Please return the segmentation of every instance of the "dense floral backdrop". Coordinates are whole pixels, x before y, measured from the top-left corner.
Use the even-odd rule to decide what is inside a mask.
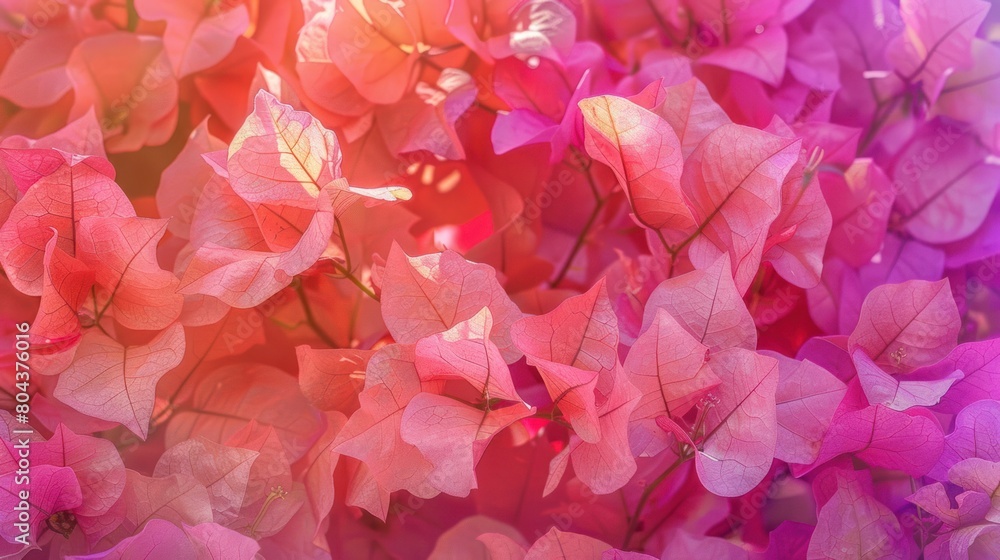
[[[0,556],[6,558],[305,559],[1000,559],[1000,282],[1000,15],[980,0],[5,0],[0,1],[0,292],[0,435]]]

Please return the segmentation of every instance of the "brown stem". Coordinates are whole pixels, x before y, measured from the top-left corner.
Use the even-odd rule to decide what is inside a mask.
[[[342,223],[338,217],[335,217],[335,224],[337,228],[337,234],[340,239],[344,256],[346,269],[352,270],[351,258]]]
[[[683,450],[675,462],[662,473],[650,484],[645,488],[637,504],[635,511],[629,518],[629,524],[623,540],[621,550],[628,550],[632,538],[638,527],[639,520],[648,501],[659,485],[663,483],[673,472],[693,456],[691,450]]]
[[[577,255],[582,248],[589,233],[605,204],[606,200],[598,196],[595,202],[595,206],[578,236],[566,260],[563,264],[555,278],[550,283],[550,287],[555,288],[563,281]]]
[[[332,348],[337,348],[339,347],[317,322],[314,315],[301,281],[294,287],[304,311],[307,323],[317,336],[328,346]]]

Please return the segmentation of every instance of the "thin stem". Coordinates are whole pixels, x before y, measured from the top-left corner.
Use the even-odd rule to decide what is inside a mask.
[[[563,281],[572,263],[583,246],[589,233],[606,202],[606,200],[598,196],[595,202],[595,206],[575,241],[574,245],[555,278],[550,283],[550,287],[556,287]]]
[[[345,266],[347,270],[353,270],[349,249],[346,240],[343,227],[339,217],[335,217],[335,224],[337,228],[338,237],[340,238],[345,260]]]
[[[113,338],[101,324],[101,320],[104,312],[107,308],[107,305],[102,309],[98,310],[98,301],[96,293],[96,286],[91,286],[91,293],[94,305],[95,316],[94,320],[94,324],[106,337]]]
[[[339,347],[317,322],[314,315],[301,281],[294,287],[304,311],[307,323],[317,336],[328,346],[332,348],[337,348]]]
[[[376,301],[380,301],[380,297],[369,287],[366,285],[349,270],[335,261],[332,266],[345,278],[352,282],[357,287],[370,298]]]
[[[582,152],[574,146],[570,145],[568,149],[570,153],[573,157],[573,161],[564,160],[565,163],[570,166],[575,168],[579,173],[586,173],[591,168],[593,161],[591,157]],[[593,183],[591,177],[591,187],[592,191],[596,192],[596,187]]]
[[[921,555],[922,556],[927,544],[926,539],[926,532],[927,528],[924,523],[923,516],[923,509],[918,505],[916,505],[917,515],[919,530],[918,536]],[[917,490],[917,485],[916,480],[911,476],[909,481],[911,489],[911,493],[915,493]]]
[[[632,538],[638,527],[639,520],[648,501],[657,488],[661,484],[678,468],[688,460],[692,456],[689,450],[685,450],[678,456],[677,460],[660,475],[650,484],[645,488],[637,504],[634,512],[629,519],[629,524],[623,540],[621,550],[628,550]]]
[[[729,19],[730,15],[727,9],[725,0],[721,0],[721,18],[723,26],[724,41],[723,45],[728,45],[730,42],[730,36]]]
[[[137,29],[139,22],[139,16],[136,9],[134,0],[126,0],[127,20],[127,26],[128,30],[133,32]]]
[[[497,115],[501,112],[497,109],[486,105],[478,100],[473,101],[473,106],[477,108],[493,115]]]
[[[657,228],[650,228],[655,232],[662,246],[668,251],[671,249],[663,234],[661,230]]]
[[[857,153],[860,155],[867,149],[878,133],[892,115],[895,110],[905,95],[903,94],[897,94],[877,107],[872,125],[868,130],[864,138],[859,144]]]
[[[569,429],[572,429],[572,425],[563,418],[556,407],[554,407],[547,412],[541,411],[537,412],[531,417],[546,420]]]
[[[756,311],[761,299],[761,292],[764,282],[765,268],[761,267],[758,271],[748,292],[751,296],[751,301],[749,307],[749,309],[751,316],[756,317]]]
[[[434,61],[430,59],[428,55],[425,53],[420,55],[420,62],[426,66],[431,68],[439,72],[443,72],[445,69],[441,65]]]
[[[335,218],[335,224],[337,228],[337,234],[340,239],[344,255],[345,265],[334,262],[333,265],[335,269],[359,288],[364,293],[376,301],[380,301],[380,299],[373,290],[360,281],[353,273],[353,268],[351,258],[342,224],[339,218]]]
[[[150,434],[158,427],[161,420],[176,410],[176,400],[192,377],[197,370],[206,359],[218,340],[223,330],[221,327],[215,334],[204,353],[200,356],[196,362],[190,369],[184,378],[167,400],[167,404],[161,411],[151,418],[150,423]]]
[[[672,40],[669,30],[669,28],[663,16],[652,0],[645,0],[648,8],[652,14],[660,29]]]
[[[580,163],[580,169],[581,173],[586,173],[590,188],[595,198],[601,199],[596,184],[590,171],[594,159],[581,153],[577,148],[570,146],[570,151]],[[665,238],[662,231],[648,223],[633,205],[633,215],[642,226],[654,232],[657,236],[664,249],[670,252],[671,248]],[[623,190],[627,189],[626,184],[620,185]],[[629,199],[631,205],[630,194]]]
[[[676,253],[669,253],[669,263],[667,271],[666,277],[669,278],[673,277],[674,267],[675,269],[675,264],[677,256]]]
[[[351,347],[355,347],[357,342],[355,339],[355,334],[358,316],[360,312],[361,298],[355,300],[350,317],[347,336],[348,345]]]
[[[637,549],[642,549],[648,540],[657,533],[662,526],[673,518],[673,514],[682,506],[683,502],[678,501],[671,507],[669,511],[664,512],[660,520],[655,525],[648,529],[644,528],[645,535],[641,538],[637,544]]]

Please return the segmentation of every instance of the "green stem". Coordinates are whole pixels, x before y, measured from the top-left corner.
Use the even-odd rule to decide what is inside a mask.
[[[370,298],[376,301],[380,301],[380,297],[370,288],[367,286],[350,271],[343,266],[336,262],[332,264],[336,270],[357,287]]]
[[[127,20],[127,25],[128,31],[135,32],[137,29],[139,22],[139,16],[136,9],[134,0],[126,0]]]
[[[348,270],[352,270],[351,258],[342,224],[339,218],[335,217],[335,224],[337,228],[339,238],[340,238],[345,261],[345,268]]]
[[[342,223],[339,218],[335,218],[335,224],[337,228],[337,234],[340,239],[344,255],[345,265],[334,262],[333,265],[343,276],[354,284],[364,293],[376,301],[380,301],[380,299],[373,290],[360,281],[353,273],[353,268],[351,258]]]
[[[657,488],[661,484],[678,468],[693,456],[690,450],[686,450],[681,452],[676,461],[662,473],[650,484],[646,487],[641,495],[634,512],[629,518],[629,524],[623,540],[621,550],[628,550],[631,541],[637,529],[642,514],[648,501]]]
[[[880,130],[888,121],[904,96],[899,94],[887,100],[878,106],[873,119],[873,123],[862,140],[859,144],[857,153],[859,155],[863,154],[874,140]]]

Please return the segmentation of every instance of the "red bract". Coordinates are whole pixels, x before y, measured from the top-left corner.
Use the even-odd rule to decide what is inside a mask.
[[[457,324],[447,331],[418,340],[415,349],[415,361],[418,373],[423,381],[463,379],[473,386],[487,401],[492,398],[516,401],[520,400],[501,353],[490,339],[493,328],[493,317],[488,307],[484,307],[474,316]]]
[[[80,487],[72,469],[43,464],[35,467],[31,483],[21,485],[29,487],[27,491],[35,498],[27,506],[21,505],[20,496],[11,492],[5,492],[0,501],[5,507],[6,512],[3,516],[3,520],[12,526],[20,521],[17,507],[20,506],[22,510],[34,507],[43,514],[73,510],[82,504],[82,497]],[[9,555],[22,554],[37,547],[36,537],[26,537],[25,541],[15,541],[13,535],[9,535],[4,544],[4,554]],[[45,523],[45,517],[40,515],[29,521],[24,533],[37,535]],[[12,470],[1,479],[8,488],[13,487],[16,476]]]
[[[633,344],[624,363],[624,368],[630,380],[643,395],[633,417],[633,422],[640,422],[655,435],[658,430],[651,430],[649,421],[662,415],[682,417],[708,392],[719,385],[720,380],[705,364],[709,356],[709,348],[690,335],[666,310],[658,309],[651,325]]]
[[[897,180],[901,181],[899,199],[900,218],[908,231],[920,240],[933,243],[945,243],[965,238],[980,227],[997,192],[997,185],[1000,181],[1000,167],[986,157],[987,153],[975,138],[960,134],[954,125],[931,121],[917,134],[905,151],[900,154],[900,163],[897,169]],[[918,158],[928,151],[941,153],[934,165],[922,169]]]
[[[921,409],[905,412],[899,412],[880,404],[865,407],[859,390],[850,386],[845,400],[833,418],[829,429],[825,435],[816,460],[811,467],[800,468],[797,472],[806,472],[844,453],[852,454],[859,459],[875,466],[903,471],[912,476],[923,476],[933,467],[941,453],[943,442],[943,436],[940,426],[930,413]]]
[[[267,426],[274,429],[281,444],[294,460],[300,457],[316,437],[316,431],[321,426],[319,413],[306,405],[306,400],[299,392],[295,380],[273,367],[259,365],[248,368],[243,365],[234,364],[223,368],[202,380],[194,392],[190,408],[181,409],[168,427],[166,438],[172,444],[200,435],[222,444],[252,423]],[[254,382],[251,389],[234,382],[236,378]]]
[[[795,155],[799,148],[798,140],[785,139],[736,125],[724,125],[708,135],[693,152],[686,162],[681,186],[692,206],[698,228],[690,248],[690,258],[697,268],[706,268],[723,253],[729,254],[737,287],[740,293],[745,292],[757,271],[764,249],[767,230],[780,213],[780,186],[795,162]]]
[[[991,506],[989,497],[984,493],[971,490],[963,492],[954,498],[958,507],[954,507],[943,485],[938,482],[921,488],[906,500],[922,508],[943,522],[942,535],[929,550],[934,554],[942,556],[947,554],[954,558],[974,558],[978,556],[988,557],[996,552],[998,544],[998,534],[995,524],[984,518]],[[976,464],[963,465],[964,469],[983,467],[988,468],[992,465],[975,462]],[[956,483],[961,486],[961,475],[956,472]]]
[[[833,219],[829,247],[830,251],[856,267],[864,265],[877,253],[882,243],[894,200],[896,195],[886,174],[870,159],[857,159],[841,174],[830,174],[829,179],[822,183],[824,195],[829,204]]]
[[[952,432],[945,437],[945,447],[938,464],[930,475],[939,480],[947,480],[948,469],[966,458],[975,457],[994,461],[998,459],[996,455],[999,450],[995,444],[997,440],[996,430],[999,425],[995,420],[1000,408],[995,401],[983,400],[966,407],[955,417],[955,426]]]
[[[43,8],[40,2],[15,2],[25,13],[44,14],[45,26],[41,29],[33,22],[26,20],[20,25],[14,22],[5,31],[21,31],[22,36],[18,37],[24,44],[11,54],[0,76],[0,89],[4,98],[25,107],[45,107],[54,104],[73,87],[66,70],[66,63],[80,39],[80,32],[68,18],[65,7],[60,5],[48,5]],[[24,32],[31,26],[35,36],[23,37]]]
[[[428,476],[436,478],[435,486],[441,491],[458,496],[466,496],[476,485],[475,477],[471,476],[486,447],[496,433],[522,418],[532,415],[535,411],[532,407],[514,405],[493,411],[489,410],[483,411],[456,401],[448,396],[420,393],[412,398],[401,416],[400,434],[403,440],[417,448],[435,467]]]
[[[942,397],[955,382],[965,375],[957,369],[947,377],[939,379],[900,379],[889,374],[872,361],[862,350],[854,350],[853,358],[859,381],[870,403],[883,404],[895,410],[905,410],[915,406],[932,406],[938,403]]]
[[[0,316],[0,558],[340,559],[647,560],[981,559],[1000,557],[1000,72],[997,15],[984,0],[489,0],[73,0],[8,0],[0,15]]]
[[[971,64],[971,43],[976,32],[989,9],[987,2],[968,0],[956,3],[954,9],[942,12],[933,9],[927,0],[901,0],[900,14],[908,33],[897,36],[888,46],[887,57],[897,71],[908,80],[920,84],[929,102],[933,103],[939,95],[946,75],[956,70],[966,70]]]

